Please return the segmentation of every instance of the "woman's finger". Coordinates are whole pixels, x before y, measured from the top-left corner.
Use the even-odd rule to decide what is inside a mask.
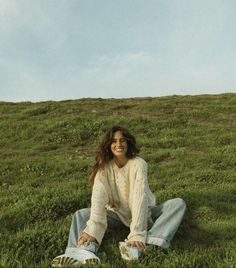
[[[145,244],[141,242],[138,242],[138,248],[142,249],[143,251],[146,247]]]
[[[145,244],[140,241],[131,241],[127,242],[127,245],[132,247],[136,247],[142,250],[144,250],[146,248]]]
[[[77,241],[77,246],[80,246],[88,242],[91,242],[96,241],[94,237],[91,236],[86,233],[82,233],[78,240]]]

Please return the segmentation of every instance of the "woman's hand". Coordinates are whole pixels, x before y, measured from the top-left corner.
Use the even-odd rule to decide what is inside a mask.
[[[84,232],[84,234],[83,232],[79,238],[78,237],[77,243],[77,247],[79,247],[84,244],[91,242],[96,242],[96,239],[88,234]]]
[[[131,247],[136,247],[141,250],[145,250],[146,248],[146,246],[143,242],[139,241],[129,241],[128,240],[127,245]]]

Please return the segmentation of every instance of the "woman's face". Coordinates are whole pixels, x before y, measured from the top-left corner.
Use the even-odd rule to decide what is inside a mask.
[[[128,149],[128,145],[127,141],[123,135],[121,131],[116,131],[114,134],[111,145],[111,150],[114,156],[119,158],[122,157],[126,157],[126,154]]]

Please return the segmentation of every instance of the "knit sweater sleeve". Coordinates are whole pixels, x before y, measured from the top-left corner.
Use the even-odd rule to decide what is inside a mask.
[[[128,240],[131,241],[140,241],[144,243],[146,242],[147,229],[148,215],[148,202],[147,191],[148,187],[147,172],[147,163],[143,160],[139,163],[137,170],[135,178],[134,187],[132,192],[131,201],[131,209],[132,219],[130,227],[130,233],[128,236]]]
[[[99,171],[96,176],[95,179],[92,192],[91,201],[91,212],[90,217],[84,230],[84,232],[90,235],[95,238],[98,242],[100,244],[102,240],[107,227],[107,222],[106,211],[105,207],[108,202],[108,195],[104,185],[102,181],[103,181],[104,177],[103,176],[103,172]]]

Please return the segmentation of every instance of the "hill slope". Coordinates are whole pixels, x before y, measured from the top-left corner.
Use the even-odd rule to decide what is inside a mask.
[[[106,234],[99,255],[104,267],[235,267],[236,259],[235,249],[236,196],[236,94],[224,94],[220,95],[178,96],[155,98],[110,99],[82,99],[57,102],[25,103],[0,103],[0,229],[1,267],[48,267],[52,258],[65,250],[72,214],[79,208],[90,206],[90,190],[87,184],[88,174],[93,163],[97,144],[105,130],[114,124],[119,124],[127,128],[136,136],[141,148],[140,156],[148,162],[150,187],[155,194],[158,202],[175,197],[181,197],[186,201],[188,208],[185,219],[172,243],[172,250],[165,252],[157,249],[147,250],[139,264],[126,264],[120,259],[117,243],[125,237],[127,230],[117,233],[110,231]]]

